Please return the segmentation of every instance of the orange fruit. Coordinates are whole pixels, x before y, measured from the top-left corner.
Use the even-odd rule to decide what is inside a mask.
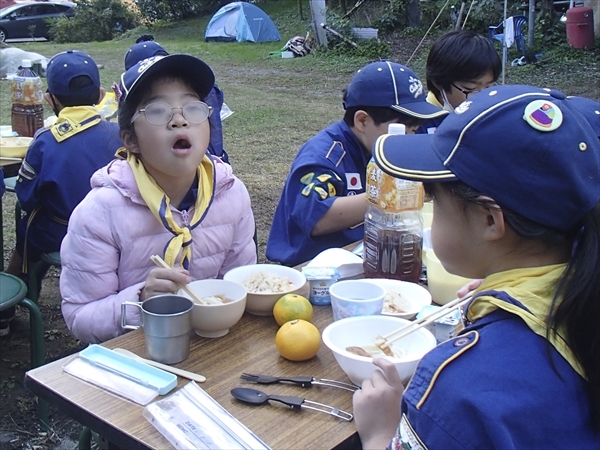
[[[286,294],[279,298],[275,304],[273,310],[274,317],[278,325],[280,326],[289,321],[297,319],[301,319],[310,322],[313,314],[313,308],[308,299],[300,295],[294,294]]]
[[[293,361],[304,361],[310,359],[316,355],[321,343],[321,338],[319,330],[311,323],[304,320],[299,319],[287,322],[282,325],[276,334],[275,343],[277,349],[282,356],[287,359]]]

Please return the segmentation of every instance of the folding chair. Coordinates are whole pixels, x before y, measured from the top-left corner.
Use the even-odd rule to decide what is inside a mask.
[[[523,33],[523,27],[528,21],[526,16],[518,15],[507,18],[507,21],[512,19],[514,30],[514,41],[517,49],[524,57],[526,54],[526,50],[525,39]],[[504,21],[495,26],[488,26],[488,37],[493,44],[494,39],[500,41],[503,45],[504,41]]]

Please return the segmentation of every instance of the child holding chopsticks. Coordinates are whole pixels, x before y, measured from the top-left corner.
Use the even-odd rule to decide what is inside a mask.
[[[189,55],[173,54],[166,56],[156,56],[139,62],[122,74],[118,119],[124,146],[117,154],[121,157],[95,173],[91,179],[92,191],[73,212],[61,250],[62,271],[60,281],[63,314],[68,327],[77,338],[85,342],[94,343],[105,341],[123,333],[121,326],[121,304],[125,301],[142,301],[152,296],[175,291],[192,280],[221,277],[232,268],[257,262],[253,238],[255,225],[248,192],[242,182],[232,174],[231,166],[206,154],[210,138],[209,116],[213,110],[203,101],[216,81],[212,71],[203,61]],[[154,268],[151,255],[160,255],[172,269]],[[135,323],[140,320],[133,308],[128,311],[127,323]]]
[[[600,212],[600,103],[530,86],[499,86],[488,88],[464,101],[440,126],[434,135],[384,136],[375,144],[374,157],[385,172],[400,178],[425,182],[425,189],[433,198],[435,210],[432,228],[433,248],[449,273],[483,280],[465,309],[466,328],[460,335],[437,346],[421,360],[415,374],[405,389],[389,360],[374,360],[378,368],[354,396],[355,420],[364,448],[422,448],[432,449],[476,448],[531,449],[561,448],[600,449]]]

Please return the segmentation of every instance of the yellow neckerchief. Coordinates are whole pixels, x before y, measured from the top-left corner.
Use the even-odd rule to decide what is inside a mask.
[[[102,116],[96,108],[92,106],[77,106],[73,107],[65,107],[60,111],[56,123],[49,128],[57,142],[61,142],[97,124],[102,120]]]
[[[487,277],[477,290],[477,292],[492,290],[503,291],[523,304],[530,312],[526,311],[520,307],[489,296],[478,297],[470,303],[467,313],[467,318],[473,322],[499,308],[522,318],[529,328],[542,337],[547,338],[547,327],[545,323],[558,281],[566,267],[565,263],[546,266],[516,269],[493,274]],[[583,378],[586,378],[583,369],[565,340],[564,329],[559,329],[557,333],[550,333],[549,340],[551,344]]]
[[[169,231],[174,235],[166,247],[163,258],[168,265],[173,267],[180,251],[182,252],[181,259],[182,268],[188,269],[191,258],[192,230],[202,221],[211,203],[214,189],[214,167],[211,159],[206,155],[197,169],[198,183],[198,191],[193,215],[188,225],[179,226],[173,218],[170,208],[170,199],[158,185],[151,175],[146,171],[143,164],[134,153],[127,152],[127,161],[131,168],[141,195],[147,205],[157,220]],[[122,157],[125,149],[121,147],[116,155]]]
[[[432,91],[429,91],[426,98],[426,101],[431,104],[440,108],[443,108],[443,105],[438,101],[436,97]]]

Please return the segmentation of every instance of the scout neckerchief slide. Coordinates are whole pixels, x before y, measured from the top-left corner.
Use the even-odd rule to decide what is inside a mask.
[[[163,260],[172,268],[181,249],[181,266],[187,270],[191,259],[192,230],[203,220],[212,200],[214,188],[214,167],[211,159],[206,155],[197,169],[198,183],[198,192],[195,204],[194,213],[188,225],[180,227],[173,218],[170,208],[170,199],[147,172],[142,163],[135,154],[127,152],[127,160],[132,170],[141,195],[156,219],[169,231],[174,235],[166,247]]]

